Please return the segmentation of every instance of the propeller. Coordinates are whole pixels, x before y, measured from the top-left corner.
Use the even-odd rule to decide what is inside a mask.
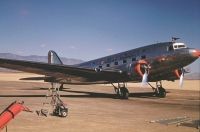
[[[142,81],[141,85],[143,86],[148,84],[148,79],[149,71],[151,68],[150,64],[144,60],[140,60],[134,65],[133,69],[141,78],[142,76]]]
[[[183,86],[183,82],[184,78],[185,69],[181,68],[181,71],[182,73],[180,77],[179,85],[182,89]]]

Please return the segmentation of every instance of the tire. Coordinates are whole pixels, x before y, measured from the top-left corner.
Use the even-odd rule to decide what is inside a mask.
[[[124,88],[120,88],[121,92],[121,99],[128,99],[129,95],[129,92],[127,88],[123,87]]]
[[[161,87],[162,88],[159,88],[160,93],[159,91],[159,97],[163,98],[166,97],[166,90],[165,89]]]
[[[65,110],[62,110],[61,113],[61,117],[66,117],[68,114],[69,113]]]
[[[162,98],[166,97],[166,90],[164,88],[160,87],[157,89],[159,90],[155,89],[155,95],[158,97]]]

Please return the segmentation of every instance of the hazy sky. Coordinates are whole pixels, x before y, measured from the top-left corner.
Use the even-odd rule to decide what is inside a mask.
[[[81,59],[86,61],[107,55],[123,51],[150,44],[157,42],[170,41],[172,36],[180,37],[182,42],[186,43],[188,47],[192,47],[200,49],[200,0],[0,0],[0,52],[3,53],[8,52],[23,55],[47,55],[49,49],[55,50],[59,55],[64,57]],[[192,67],[192,69],[199,70],[200,63],[199,59]]]

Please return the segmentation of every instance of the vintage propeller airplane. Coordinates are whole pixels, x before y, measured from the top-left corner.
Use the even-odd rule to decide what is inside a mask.
[[[200,50],[189,48],[183,43],[177,42],[175,40],[179,38],[173,38],[171,42],[166,42],[158,43],[134,49],[116,54],[104,57],[75,65],[64,65],[58,56],[54,51],[49,51],[48,56],[48,63],[37,62],[18,60],[6,59],[0,58],[0,67],[8,68],[22,71],[27,72],[45,75],[45,77],[39,77],[28,78],[34,80],[41,79],[47,82],[60,84],[58,90],[63,88],[63,84],[112,84],[118,97],[122,99],[128,99],[129,92],[126,86],[126,82],[138,82],[142,81],[143,84],[149,84],[154,91],[156,96],[161,97],[166,97],[166,92],[162,85],[161,81],[166,80],[173,81],[180,78],[180,86],[183,82],[183,78],[185,71],[183,68],[193,62],[200,57]],[[156,82],[156,86],[155,88],[148,82]],[[113,83],[118,83],[118,86],[113,85]]]

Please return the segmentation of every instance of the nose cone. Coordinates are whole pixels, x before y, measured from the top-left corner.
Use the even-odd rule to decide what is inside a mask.
[[[192,49],[189,51],[192,56],[195,57],[200,57],[200,50],[196,49]]]

